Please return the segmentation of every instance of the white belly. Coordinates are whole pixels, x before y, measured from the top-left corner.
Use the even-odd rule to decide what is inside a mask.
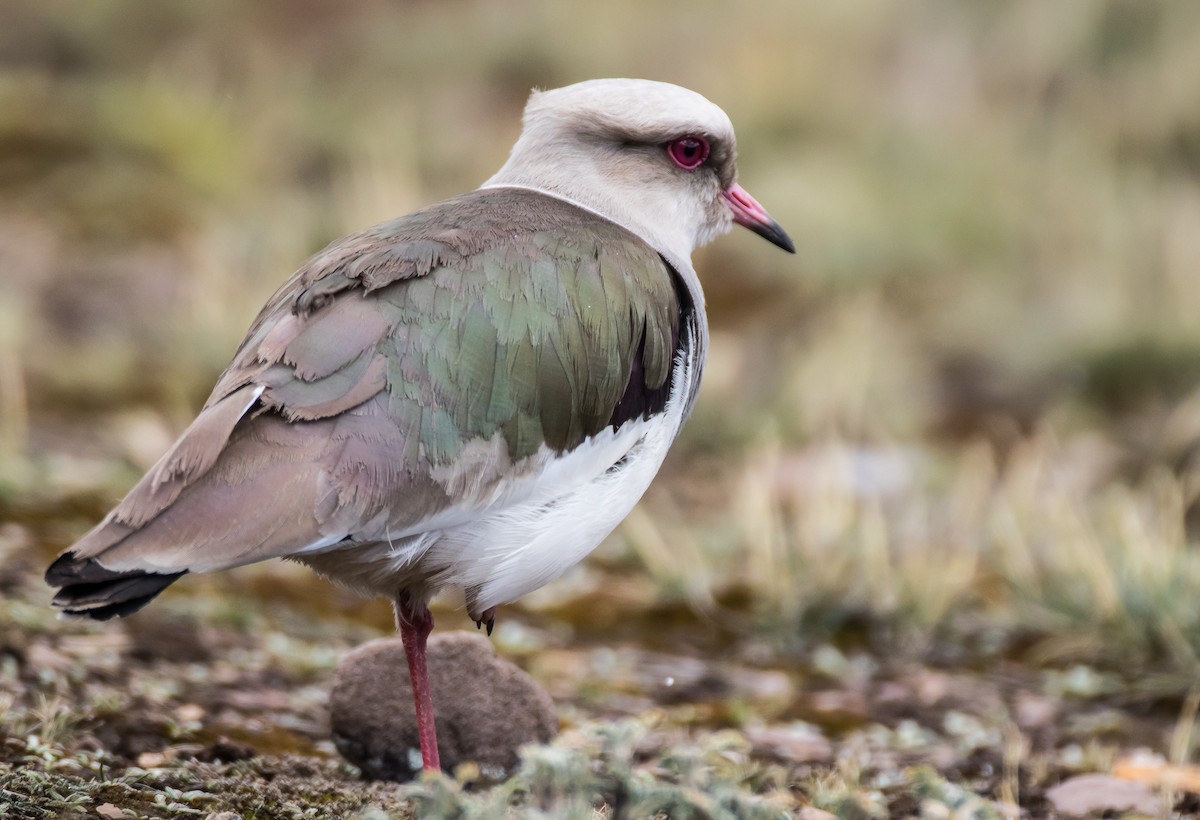
[[[447,569],[438,576],[442,584],[467,590],[471,611],[478,612],[515,600],[556,578],[591,552],[626,517],[650,485],[682,423],[681,405],[650,421],[632,420],[609,436],[598,436],[547,468],[548,487],[570,487],[564,491],[542,494],[524,503],[496,511],[472,523],[442,532],[421,560]]]

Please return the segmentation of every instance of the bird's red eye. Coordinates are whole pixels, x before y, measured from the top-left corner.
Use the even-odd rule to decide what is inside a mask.
[[[667,152],[673,161],[681,168],[689,171],[694,170],[704,163],[709,155],[709,143],[702,137],[687,136],[675,140],[667,144]]]

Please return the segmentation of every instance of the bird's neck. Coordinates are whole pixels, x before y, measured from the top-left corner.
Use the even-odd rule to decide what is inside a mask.
[[[515,187],[534,190],[572,203],[624,227],[643,239],[676,266],[691,270],[690,258],[696,244],[695,231],[688,228],[693,219],[676,198],[664,196],[652,188],[631,190],[601,173],[590,163],[548,162],[525,157],[519,158],[515,156],[480,188]]]

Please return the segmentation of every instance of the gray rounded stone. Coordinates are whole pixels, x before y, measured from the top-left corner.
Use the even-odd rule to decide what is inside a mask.
[[[486,775],[501,777],[512,771],[518,762],[517,749],[523,744],[549,741],[557,731],[557,716],[553,700],[523,670],[497,656],[486,637],[460,631],[432,635],[428,642],[427,655],[442,769],[452,772],[459,764],[474,760]],[[421,760],[415,715],[404,648],[399,638],[373,640],[344,655],[336,670],[331,697],[331,726],[333,739],[340,753],[372,779],[409,780],[420,772]]]

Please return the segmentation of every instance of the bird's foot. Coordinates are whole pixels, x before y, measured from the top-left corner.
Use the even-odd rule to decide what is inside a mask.
[[[494,606],[477,615],[470,616],[475,622],[478,629],[482,629],[486,622],[487,635],[491,636],[493,631],[495,620],[496,607]]]

